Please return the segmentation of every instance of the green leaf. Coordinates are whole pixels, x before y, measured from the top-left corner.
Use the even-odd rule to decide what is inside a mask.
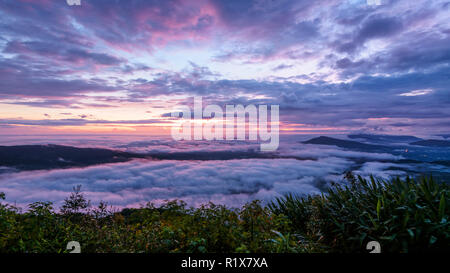
[[[444,215],[445,209],[445,202],[444,191],[441,195],[441,197],[439,207],[439,219],[442,219]]]
[[[379,198],[378,200],[376,209],[377,213],[377,218],[380,219],[381,204],[381,200]]]
[[[406,227],[408,222],[410,218],[410,216],[408,212],[407,212],[404,218],[403,224],[403,228],[405,228]]]
[[[429,243],[432,244],[434,244],[437,240],[437,239],[435,236],[431,236],[430,239]]]
[[[370,214],[368,214],[368,216],[375,229],[378,229],[378,225],[374,219],[372,218]]]

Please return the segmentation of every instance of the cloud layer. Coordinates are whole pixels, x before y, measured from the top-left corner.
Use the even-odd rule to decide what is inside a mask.
[[[264,160],[259,159],[216,161],[136,161],[120,164],[96,166],[82,169],[59,170],[44,172],[24,172],[16,174],[6,174],[0,183],[0,191],[5,191],[8,197],[7,201],[22,204],[40,200],[48,200],[60,203],[63,198],[67,197],[74,186],[82,185],[87,197],[96,202],[103,200],[115,206],[135,206],[151,201],[158,203],[163,200],[176,198],[185,200],[192,205],[197,205],[210,201],[226,204],[232,206],[238,206],[252,199],[259,199],[268,200],[275,196],[285,193],[294,192],[301,194],[318,194],[326,185],[318,179],[324,172],[337,174],[342,173],[347,164],[346,160],[334,158],[330,158],[319,161],[299,161],[294,159]]]
[[[0,177],[0,192],[6,192],[8,202],[24,206],[30,202],[46,200],[54,202],[58,205],[69,195],[74,186],[81,185],[88,198],[95,203],[103,200],[117,207],[136,207],[149,201],[158,203],[168,199],[181,199],[195,206],[211,201],[232,206],[238,206],[253,199],[270,200],[285,193],[308,194],[318,194],[325,190],[331,182],[340,182],[345,171],[354,170],[359,174],[366,175],[370,174],[387,176],[405,174],[401,171],[386,171],[390,168],[398,165],[389,162],[403,158],[389,154],[346,151],[333,146],[307,145],[299,143],[295,140],[290,142],[285,141],[278,152],[267,158],[256,157],[247,159],[215,160],[159,160],[134,160],[126,163],[110,164],[89,167],[46,171],[29,171],[14,173],[3,173]],[[139,141],[119,145],[111,138],[105,143],[121,149],[145,153],[151,152],[168,155],[181,152],[194,154],[207,151],[212,158],[223,153],[242,152],[252,155],[248,152],[256,149],[251,144],[244,142],[219,143],[199,145],[195,142],[178,142],[166,140]],[[83,142],[92,146],[103,142],[89,139]],[[361,165],[354,163],[362,159],[367,162]],[[73,144],[82,143],[74,140]]]

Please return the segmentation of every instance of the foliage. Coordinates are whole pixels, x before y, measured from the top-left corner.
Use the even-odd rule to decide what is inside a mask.
[[[84,212],[90,205],[90,201],[86,200],[86,199],[82,193],[81,195],[81,185],[79,185],[73,188],[73,192],[69,197],[64,200],[64,204],[61,209],[61,213],[68,215],[78,214]]]
[[[449,199],[450,189],[448,184],[434,182],[432,178],[428,179],[424,178],[417,182],[409,178],[404,180],[396,179],[390,181],[378,180],[372,177],[368,180],[359,177],[349,179],[349,184],[344,186],[336,185],[328,189],[327,193],[320,196],[301,198],[289,195],[275,200],[269,206],[273,212],[286,214],[294,225],[296,231],[305,234],[313,235],[328,247],[328,251],[339,252],[364,252],[366,243],[373,240],[380,242],[383,252],[447,251],[450,244],[449,207]]]
[[[50,202],[35,202],[24,212],[19,208],[0,202],[0,252],[39,253],[56,253],[67,252],[66,245],[69,241],[79,241],[83,252],[172,252],[195,253],[212,252],[216,253],[233,252],[251,253],[260,252],[364,252],[366,242],[373,240],[380,241],[383,252],[448,251],[449,239],[449,186],[426,179],[416,182],[410,179],[387,181],[349,177],[347,185],[335,185],[321,196],[309,196],[303,197],[291,195],[276,199],[265,207],[258,201],[253,201],[240,208],[230,208],[210,203],[197,208],[187,207],[183,201],[169,201],[158,207],[151,203],[141,208],[115,211],[104,202],[93,208],[82,193],[80,187],[74,188],[74,192],[67,198],[58,212]],[[5,195],[0,192],[0,201],[5,200]]]

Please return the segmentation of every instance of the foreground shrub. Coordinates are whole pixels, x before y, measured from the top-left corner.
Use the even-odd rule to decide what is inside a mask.
[[[448,251],[450,243],[449,208],[449,184],[434,182],[432,178],[428,179],[424,178],[418,182],[408,178],[404,180],[396,179],[391,181],[377,180],[372,177],[368,180],[359,177],[355,179],[349,179],[350,183],[344,186],[336,185],[328,190],[325,195],[305,198],[289,196],[275,200],[269,206],[274,213],[282,213],[288,216],[298,232],[305,234],[312,234],[333,252],[364,252],[366,243],[373,240],[380,242],[383,252]]]

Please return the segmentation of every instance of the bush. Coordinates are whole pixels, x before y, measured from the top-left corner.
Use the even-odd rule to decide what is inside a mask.
[[[305,198],[289,196],[275,200],[269,206],[274,213],[282,213],[288,216],[298,232],[308,234],[315,233],[317,238],[321,238],[321,242],[327,246],[329,251],[336,252],[364,252],[366,243],[373,240],[380,242],[383,252],[447,251],[450,244],[449,213],[449,184],[435,183],[432,178],[428,179],[424,178],[417,182],[408,178],[404,180],[396,179],[391,181],[377,180],[372,177],[368,180],[359,177],[355,179],[350,179],[350,184],[346,186],[336,185],[328,190],[325,195]]]

